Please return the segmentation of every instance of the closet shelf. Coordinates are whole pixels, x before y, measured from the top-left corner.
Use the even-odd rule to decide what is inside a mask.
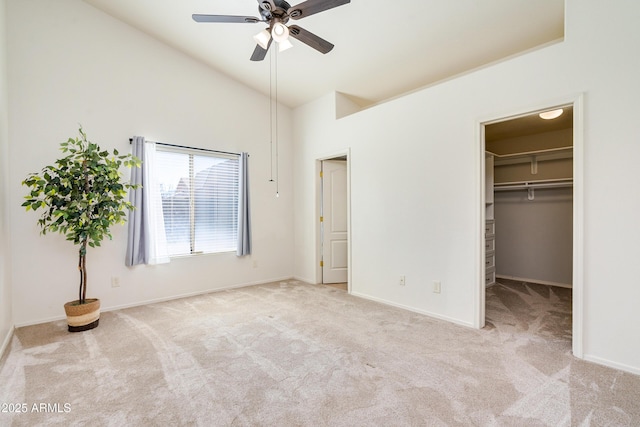
[[[563,147],[516,153],[500,155],[495,155],[495,166],[509,165],[512,164],[527,163],[531,161],[544,161],[568,159],[573,158],[573,146]]]

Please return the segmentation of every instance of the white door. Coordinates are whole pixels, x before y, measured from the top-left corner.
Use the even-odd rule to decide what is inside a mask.
[[[322,250],[323,259],[322,261],[323,283],[346,283],[348,270],[347,207],[347,166],[346,161],[336,160],[324,160],[322,164]]]

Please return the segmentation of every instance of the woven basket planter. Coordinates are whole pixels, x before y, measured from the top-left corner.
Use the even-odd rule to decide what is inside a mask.
[[[79,332],[89,330],[97,327],[99,322],[100,310],[100,299],[86,299],[84,304],[79,304],[79,300],[72,301],[65,304],[64,306],[67,318],[69,332]]]

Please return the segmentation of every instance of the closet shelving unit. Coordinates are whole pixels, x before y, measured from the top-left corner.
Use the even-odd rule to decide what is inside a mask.
[[[494,155],[487,151],[485,154],[485,240],[485,286],[490,286],[495,284],[495,231],[494,208]]]
[[[491,153],[494,157],[494,166],[511,165],[525,163],[530,163],[532,177],[538,174],[538,163],[546,161],[568,159],[572,158],[573,152],[573,146],[523,152],[511,154],[499,155]],[[532,201],[535,197],[535,189],[552,188],[572,187],[573,183],[572,177],[566,177],[564,178],[540,179],[533,178],[526,180],[494,183],[493,191],[505,191],[524,190],[528,191],[528,199]]]
[[[527,196],[529,200],[535,200],[535,189],[573,187],[572,177],[534,179],[538,172],[538,166],[539,162],[567,159],[571,159],[573,155],[573,146],[563,147],[499,155],[488,151],[485,154],[486,190],[485,218],[486,216],[485,233],[485,285],[489,286],[495,284],[495,229],[494,206],[494,191],[513,191],[524,190],[528,192]],[[506,165],[513,165],[529,163],[531,168],[529,179],[519,181],[495,182],[494,168]]]

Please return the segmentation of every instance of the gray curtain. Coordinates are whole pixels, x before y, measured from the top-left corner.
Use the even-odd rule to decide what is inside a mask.
[[[128,229],[128,238],[125,265],[130,266],[149,263],[149,252],[148,225],[146,220],[145,203],[145,192],[143,189],[145,185],[145,165],[144,161],[145,155],[145,137],[134,136],[132,142],[132,154],[143,161],[140,168],[131,168],[131,184],[143,186],[134,190],[130,190],[129,197],[129,201],[134,205],[135,209],[129,212]]]
[[[242,256],[251,254],[251,234],[250,213],[249,188],[248,153],[244,152],[240,155],[239,174],[239,191],[238,214],[238,236],[237,255]]]

